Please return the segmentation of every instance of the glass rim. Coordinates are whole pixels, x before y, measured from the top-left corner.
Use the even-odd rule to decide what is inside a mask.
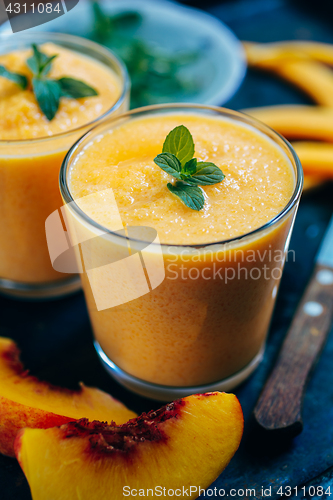
[[[53,135],[27,139],[12,139],[6,140],[0,139],[0,145],[29,145],[42,142],[50,141],[63,138],[72,134],[76,134],[85,129],[95,127],[99,121],[104,120],[122,105],[130,89],[130,81],[128,72],[126,67],[122,60],[116,56],[114,52],[106,47],[83,37],[68,34],[53,32],[46,32],[25,33],[17,35],[9,34],[0,34],[0,43],[5,40],[10,41],[14,35],[13,41],[28,41],[35,42],[37,37],[45,38],[52,42],[60,41],[67,41],[77,45],[91,49],[102,54],[118,68],[123,81],[121,82],[122,90],[120,95],[115,103],[101,115],[91,121],[79,126]],[[5,56],[6,52],[0,54]]]
[[[301,196],[303,187],[303,171],[301,163],[294,149],[287,139],[266,124],[255,118],[242,112],[236,111],[221,107],[187,103],[170,103],[166,104],[152,105],[135,109],[114,117],[111,117],[87,132],[77,141],[73,145],[67,153],[63,161],[60,171],[59,180],[60,192],[63,199],[66,204],[70,203],[78,216],[98,230],[106,234],[110,234],[128,241],[128,240],[139,243],[148,243],[145,241],[132,238],[122,235],[103,226],[92,219],[82,210],[78,206],[73,198],[67,182],[67,173],[70,162],[79,146],[87,139],[98,134],[98,129],[102,127],[107,128],[118,121],[134,116],[138,114],[170,109],[179,110],[205,110],[210,111],[227,116],[241,119],[245,118],[247,123],[264,132],[268,131],[272,135],[279,139],[291,154],[294,163],[293,167],[296,167],[296,177],[294,190],[289,200],[283,209],[275,216],[267,222],[259,227],[249,232],[228,239],[211,242],[194,244],[158,243],[162,247],[201,249],[219,245],[225,245],[250,238],[270,228],[282,220],[293,208]],[[267,133],[266,135],[272,139]]]

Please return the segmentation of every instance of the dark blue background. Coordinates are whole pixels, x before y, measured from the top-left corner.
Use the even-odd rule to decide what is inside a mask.
[[[227,469],[214,484],[222,489],[256,487],[259,500],[261,487],[273,486],[273,498],[282,498],[275,493],[280,485],[299,486],[313,479],[313,484],[330,485],[333,498],[333,436],[333,336],[329,339],[308,387],[304,403],[304,431],[294,441],[276,444],[270,443],[257,432],[253,425],[251,414],[256,401],[274,360],[312,270],[315,255],[333,210],[333,183],[328,183],[324,187],[303,195],[290,247],[296,251],[296,263],[287,262],[270,333],[264,361],[254,375],[236,391],[242,405],[245,417],[245,433],[240,449]],[[32,373],[53,383],[73,388],[81,381],[108,391],[138,413],[160,406],[128,392],[111,379],[102,369],[92,346],[92,334],[83,297],[80,293],[69,298],[42,303],[24,302],[0,297],[0,335],[15,339],[23,350],[22,357]],[[333,17],[329,15],[332,7],[332,1],[317,0],[313,2],[289,2],[285,0],[238,0],[226,2],[212,1],[183,2],[204,8],[228,24],[242,40],[271,41],[286,39],[310,39],[333,43]],[[310,103],[306,97],[288,85],[268,75],[249,70],[241,89],[226,106],[236,109],[263,105],[293,103]],[[32,500],[23,474],[15,460],[0,456],[0,500]]]

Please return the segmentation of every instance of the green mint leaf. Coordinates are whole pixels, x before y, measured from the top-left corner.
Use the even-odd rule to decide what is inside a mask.
[[[40,68],[40,76],[47,76],[49,73],[52,67],[52,63],[55,58],[59,56],[57,55],[52,55],[54,56],[47,57],[47,58]]]
[[[225,177],[225,176],[219,167],[217,167],[214,163],[208,162],[198,162],[196,168],[196,172],[190,177],[186,179],[186,183],[187,182],[192,185],[199,185],[203,186],[208,185],[213,185],[221,182]]]
[[[50,122],[54,118],[59,108],[61,97],[67,97],[76,99],[99,95],[95,89],[81,81],[73,78],[64,77],[57,80],[46,78],[52,67],[52,63],[58,55],[48,56],[39,50],[38,45],[32,44],[33,55],[27,59],[27,64],[35,76],[32,80],[33,90],[37,101],[41,110]]]
[[[93,28],[92,37],[96,41],[103,42],[108,46],[113,45],[113,48],[119,48],[117,47],[126,45],[126,48],[130,47],[132,39],[130,32],[137,28],[143,19],[139,12],[130,10],[110,15],[101,6],[98,1],[93,1],[92,4],[94,20],[92,24]]]
[[[157,156],[154,160],[155,164],[156,164],[163,170],[169,174],[179,179],[181,178],[180,176],[181,168],[181,164],[179,160],[174,154],[168,153],[164,153],[157,155]]]
[[[16,73],[10,71],[5,68],[4,66],[0,65],[0,76],[1,76],[15,83],[20,86],[23,90],[27,88],[28,84],[28,80],[26,76]]]
[[[120,31],[133,28],[133,27],[137,27],[142,21],[142,17],[140,13],[136,11],[131,11],[129,10],[112,16],[112,20],[114,25],[114,28]]]
[[[194,144],[192,136],[189,130],[185,126],[181,125],[173,129],[167,136],[163,145],[163,153],[170,153],[175,155],[183,167],[190,160],[193,158],[194,152]]]
[[[40,66],[42,63],[41,61],[43,54],[39,52],[38,48],[34,43],[32,46],[33,51],[33,55],[29,58],[27,60],[27,64],[29,68],[30,68],[34,75],[39,75],[39,70]]]
[[[180,198],[186,206],[194,210],[199,211],[203,208],[205,201],[202,190],[197,186],[190,186],[186,184],[179,180],[174,186],[170,183],[166,184],[169,191]]]
[[[175,184],[168,183],[167,187],[171,193],[175,195],[188,207],[199,212],[205,205],[204,191],[198,186],[205,185],[212,185],[221,182],[225,177],[221,169],[211,162],[198,162],[196,158],[193,158],[194,152],[194,142],[191,134],[185,126],[181,125],[173,129],[168,135],[164,143],[162,154],[157,155],[154,161],[159,167],[169,174],[178,179]]]
[[[94,1],[92,4],[93,11],[93,15],[94,19],[93,18],[94,34],[96,39],[97,37],[97,41],[101,41],[107,42],[112,26],[112,22],[110,16],[106,14],[100,5],[98,1]]]
[[[60,104],[61,90],[60,86],[57,81],[49,79],[33,78],[32,82],[33,86],[33,90],[37,101],[41,110],[50,122],[54,118],[58,110]]]
[[[196,172],[197,168],[197,159],[195,158],[193,158],[185,164],[184,168],[182,169],[182,173],[185,173],[183,174],[191,176]]]
[[[49,56],[41,52],[38,48],[36,44],[33,44],[32,47],[33,51],[33,55],[27,60],[27,64],[35,76],[46,76],[49,72],[51,68],[51,64],[53,60],[57,57],[57,55]]]
[[[83,82],[83,81],[68,77],[64,77],[57,80],[59,85],[60,85],[61,91],[62,96],[77,99],[86,97],[97,96],[98,92],[92,87]]]

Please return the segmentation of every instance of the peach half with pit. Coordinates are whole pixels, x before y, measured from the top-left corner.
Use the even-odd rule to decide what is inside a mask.
[[[137,415],[128,409],[121,403],[106,393],[98,389],[87,387],[81,384],[77,392],[53,386],[47,382],[43,382],[32,376],[25,370],[19,359],[19,351],[16,345],[12,340],[5,338],[0,338],[0,453],[15,457],[13,445],[15,437],[20,429],[27,427],[43,429],[61,425],[82,418],[87,418],[91,420],[101,420],[110,419],[121,425]]]
[[[150,494],[157,487],[165,488],[164,498],[169,496],[168,491],[176,491],[175,495],[183,497],[183,488],[187,491],[186,498],[197,498],[199,493],[190,486],[207,488],[226,467],[239,446],[243,431],[243,416],[240,404],[234,395],[217,392],[190,396],[173,402],[158,410],[149,412],[118,426],[113,423],[93,422],[83,419],[50,429],[22,429],[15,440],[15,454],[29,482],[33,500],[74,500],[119,500],[131,495],[142,496],[142,492]]]

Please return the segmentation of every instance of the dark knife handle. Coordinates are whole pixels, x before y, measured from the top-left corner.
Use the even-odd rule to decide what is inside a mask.
[[[261,427],[271,432],[284,434],[293,437],[301,432],[303,427],[301,412],[303,397],[310,372],[317,360],[324,344],[332,322],[333,314],[333,268],[317,265],[306,290],[299,305],[278,357],[276,364],[263,389],[254,411],[255,418]]]

